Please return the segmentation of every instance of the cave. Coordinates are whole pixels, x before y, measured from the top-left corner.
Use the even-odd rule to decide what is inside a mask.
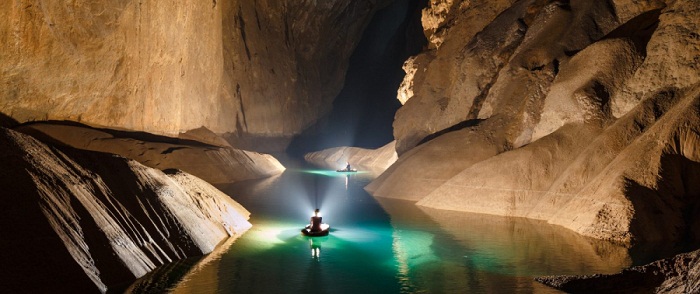
[[[89,3],[29,0],[0,3],[2,47],[0,51],[0,253],[0,286],[9,293],[159,293],[163,292],[292,293],[459,293],[510,292],[633,293],[700,292],[700,225],[699,210],[700,139],[700,4],[692,1],[409,0],[239,1],[184,2],[96,0]]]

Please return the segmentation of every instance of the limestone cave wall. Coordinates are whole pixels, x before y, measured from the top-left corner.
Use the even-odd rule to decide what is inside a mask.
[[[375,196],[410,199],[425,207],[542,219],[592,237],[628,243],[639,241],[679,241],[697,238],[699,228],[693,216],[698,204],[698,194],[694,176],[698,171],[697,135],[700,131],[698,119],[700,41],[698,37],[700,6],[697,1],[576,1],[478,1],[434,0],[423,13],[423,27],[431,44],[424,52],[409,59],[403,66],[407,74],[397,95],[402,105],[394,118],[394,134],[399,160],[366,188]]]
[[[204,126],[218,134],[228,134],[232,141],[248,142],[252,138],[288,138],[300,132],[330,110],[332,100],[342,87],[347,61],[363,30],[375,10],[388,2],[371,0],[353,1],[334,0],[328,1],[179,1],[172,3],[159,1],[104,0],[94,1],[3,1],[0,6],[0,111],[18,121],[65,120],[80,122],[89,125],[143,131],[171,136]]]
[[[43,293],[105,292],[123,290],[136,279],[164,264],[209,253],[224,239],[238,237],[251,227],[248,211],[228,196],[204,181],[186,173],[174,170],[166,173],[116,155],[74,149],[69,147],[58,148],[50,146],[22,133],[0,127],[0,197],[4,206],[0,215],[0,232],[3,236],[0,245],[0,255],[3,261],[1,283],[5,291]]]

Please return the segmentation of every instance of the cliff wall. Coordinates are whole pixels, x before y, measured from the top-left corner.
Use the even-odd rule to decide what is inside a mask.
[[[424,52],[405,63],[407,74],[398,96],[403,105],[394,118],[394,132],[399,159],[387,171],[365,188],[376,196],[414,200],[418,205],[435,208],[541,219],[592,237],[627,243],[646,240],[678,241],[697,238],[698,227],[692,212],[697,210],[698,190],[694,174],[698,172],[697,136],[700,77],[697,60],[700,55],[699,23],[700,5],[693,1],[432,1],[424,13],[423,26],[432,45]]]
[[[384,5],[387,1],[183,1],[168,3],[162,1],[102,0],[89,2],[37,1],[4,1],[0,5],[0,71],[0,111],[21,122],[43,120],[71,120],[89,125],[134,130],[172,136],[203,126],[218,134],[228,133],[231,140],[250,148],[255,138],[279,138],[281,142],[300,132],[330,110],[332,100],[342,87],[348,58],[375,9]],[[280,150],[285,146],[269,146]]]

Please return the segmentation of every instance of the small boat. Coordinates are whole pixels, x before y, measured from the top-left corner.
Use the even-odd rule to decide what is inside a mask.
[[[329,233],[330,225],[324,223],[320,225],[320,231],[315,231],[311,229],[311,225],[308,225],[303,229],[301,231],[305,236],[309,236],[313,237],[318,236],[327,236]]]
[[[338,172],[357,172],[357,170],[350,167],[352,166],[350,164],[349,161],[344,169],[335,170]]]

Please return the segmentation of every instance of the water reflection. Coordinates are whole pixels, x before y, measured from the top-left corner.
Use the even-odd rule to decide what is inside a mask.
[[[313,259],[318,261],[320,258],[321,250],[321,246],[324,241],[328,239],[327,235],[326,237],[307,237],[309,240],[309,246],[311,250],[311,255]]]
[[[613,273],[632,263],[626,248],[607,242],[586,238],[560,227],[551,225],[541,221],[438,210],[415,206],[413,202],[389,199],[377,199],[381,206],[390,214],[394,233],[394,254],[399,262],[398,275],[403,287],[407,289],[422,289],[451,292],[466,289],[477,291],[506,290],[510,292],[549,292],[553,291],[532,281],[533,275]],[[452,282],[439,284],[434,282],[437,275]]]
[[[279,177],[222,187],[225,191],[250,211],[253,228],[238,240],[220,257],[188,275],[172,292],[178,293],[203,292],[248,293],[312,292],[325,293],[440,293],[486,292],[530,293],[554,291],[533,282],[533,276],[553,274],[579,274],[616,271],[630,262],[625,249],[603,242],[587,239],[567,230],[536,221],[434,210],[418,207],[411,202],[370,197],[362,188],[372,179],[359,173],[349,176],[332,172],[321,174],[289,169]],[[300,232],[312,210],[310,193],[319,190],[319,202],[325,219],[333,228],[328,237],[304,237]]]

